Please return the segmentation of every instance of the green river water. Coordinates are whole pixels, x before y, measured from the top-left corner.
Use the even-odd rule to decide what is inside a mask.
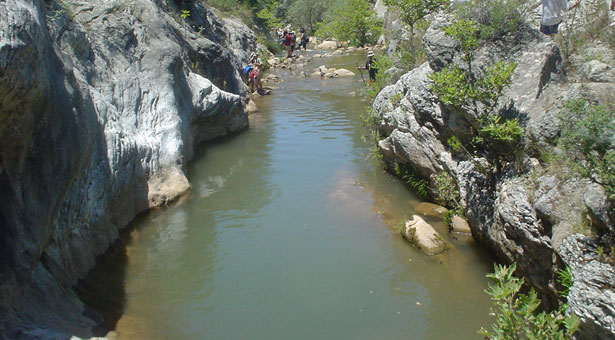
[[[371,144],[360,137],[366,133],[360,118],[367,104],[354,94],[362,87],[360,76],[350,79],[293,78],[284,70],[278,70],[284,81],[275,85],[273,94],[256,100],[260,111],[250,115],[250,130],[203,146],[187,169],[193,191],[182,202],[139,218],[82,285],[84,299],[109,318],[107,324],[120,340],[159,339],[481,339],[476,330],[491,323],[489,315],[490,299],[484,292],[487,282],[484,275],[492,270],[492,260],[468,238],[447,234],[440,218],[424,216],[453,245],[449,252],[439,257],[427,257],[403,240],[398,233],[399,222],[415,213],[420,200],[397,179],[386,173],[370,155]],[[351,56],[313,60],[306,68],[305,73],[322,64],[354,70],[355,62],[364,63],[364,56]]]

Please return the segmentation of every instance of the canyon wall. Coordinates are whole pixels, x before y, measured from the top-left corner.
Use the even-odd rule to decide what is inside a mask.
[[[186,177],[186,165],[200,142],[245,129],[248,124],[241,97],[246,92],[239,73],[255,43],[254,33],[236,20],[223,19],[196,2],[154,0],[132,1],[82,1],[4,0],[0,2],[0,339],[67,339],[71,336],[89,337],[94,321],[84,313],[84,308],[71,287],[95,265],[95,257],[105,251],[118,234],[139,212],[169,203],[191,187]],[[180,6],[189,6],[189,16],[182,19]]]
[[[432,90],[431,75],[452,64],[467,70],[467,64],[456,41],[444,34],[442,28],[450,23],[450,18],[437,15],[423,38],[428,62],[402,76],[400,80],[382,90],[374,102],[373,110],[382,138],[379,142],[379,148],[388,164],[405,164],[421,177],[430,179],[433,188],[435,176],[442,172],[449,174],[458,185],[462,206],[471,226],[473,236],[488,248],[502,263],[517,263],[517,272],[540,293],[546,308],[558,307],[557,271],[568,266],[572,268],[573,282],[568,299],[570,310],[578,315],[582,321],[579,336],[584,339],[615,339],[615,280],[613,263],[600,255],[598,239],[588,229],[582,232],[583,219],[589,218],[589,223],[606,235],[612,235],[615,230],[614,212],[601,186],[584,179],[564,179],[551,174],[531,146],[550,145],[559,135],[561,124],[558,115],[567,99],[584,97],[593,103],[607,103],[615,91],[613,66],[591,60],[582,66],[582,79],[567,79],[562,66],[559,48],[552,40],[531,27],[523,26],[515,36],[489,43],[474,52],[472,69],[476,77],[487,67],[497,61],[513,61],[518,63],[510,84],[500,99],[497,109],[505,117],[518,119],[525,129],[526,145],[518,145],[519,149],[527,148],[528,157],[519,163],[506,165],[499,174],[482,155],[490,150],[479,150],[471,155],[456,154],[447,141],[452,135],[464,143],[470,143],[479,124],[479,117],[472,109],[443,104]]]

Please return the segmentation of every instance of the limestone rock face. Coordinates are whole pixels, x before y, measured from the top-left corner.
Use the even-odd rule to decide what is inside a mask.
[[[610,274],[614,266],[608,261],[592,264],[572,265],[570,261],[575,255],[565,255],[596,246],[596,240],[586,239],[579,244],[578,224],[589,223],[598,230],[614,233],[615,214],[601,186],[584,180],[562,181],[552,177],[519,173],[510,168],[497,175],[490,167],[486,159],[479,157],[463,157],[453,154],[446,140],[453,135],[463,142],[472,139],[471,131],[478,126],[478,118],[472,110],[442,104],[431,90],[430,75],[452,64],[467,70],[456,42],[443,34],[441,28],[449,23],[447,16],[436,16],[423,39],[428,61],[404,75],[394,84],[382,90],[374,101],[373,110],[382,138],[377,145],[387,164],[402,163],[424,178],[431,179],[442,170],[448,173],[457,181],[461,200],[473,237],[485,245],[503,263],[517,262],[517,272],[538,291],[547,307],[557,307],[556,271],[571,264],[575,278],[575,302],[570,304],[571,311],[583,316],[582,332],[586,339],[615,339],[615,310],[607,305],[615,305],[612,282],[598,270]],[[602,77],[609,74],[614,66],[591,61],[581,71],[586,75],[582,83],[561,82],[560,53],[556,44],[532,28],[522,27],[517,38],[488,44],[475,51],[472,69],[475,73],[497,61],[506,60],[518,63],[510,84],[500,99],[498,108],[503,114],[514,115],[524,125],[528,141],[537,145],[548,145],[560,134],[561,126],[558,116],[566,100],[583,96],[594,102],[606,103],[615,91],[615,83]],[[540,162],[535,160],[527,163],[540,174]],[[571,221],[570,216],[578,216],[578,223]]]
[[[405,228],[403,231],[404,238],[427,254],[434,255],[444,252],[447,248],[447,244],[435,230],[425,221],[421,217],[414,215],[412,220],[406,221]]]
[[[245,92],[239,73],[255,43],[254,34],[242,24],[218,17],[195,2],[190,17],[183,21],[175,21],[179,11],[172,2],[144,1],[119,3],[112,1],[93,2],[76,0],[63,1],[69,10],[64,10],[55,2],[36,0],[8,0],[0,2],[0,209],[0,338],[23,339],[68,338],[72,335],[89,338],[93,321],[82,315],[83,307],[71,287],[93,267],[96,254],[101,254],[118,235],[118,231],[142,211],[174,200],[189,188],[184,169],[197,143],[247,128],[247,119],[239,96]]]
[[[580,233],[565,239],[559,247],[558,252],[576,275],[573,275],[573,283],[568,296],[569,308],[577,314],[582,322],[579,337],[585,339],[612,339],[615,334],[615,306],[613,302],[615,298],[615,267],[597,255],[590,239]]]

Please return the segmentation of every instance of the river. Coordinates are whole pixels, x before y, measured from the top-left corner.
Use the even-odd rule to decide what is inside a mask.
[[[359,116],[366,111],[366,102],[356,95],[362,85],[360,77],[332,79],[290,77],[288,71],[278,70],[284,81],[276,84],[273,94],[256,100],[260,111],[250,115],[250,129],[243,133],[203,145],[189,166],[188,175],[193,188],[189,196],[178,203],[138,218],[80,286],[84,300],[108,318],[106,324],[120,340],[159,339],[479,339],[478,329],[491,323],[489,315],[490,299],[484,292],[487,286],[486,273],[492,271],[492,259],[467,237],[448,235],[440,218],[424,216],[453,245],[445,255],[437,257],[426,256],[403,240],[398,233],[399,223],[415,214],[421,201],[397,179],[390,175],[370,156],[372,144],[361,137],[366,131]],[[363,55],[314,59],[306,68],[306,74],[321,64],[354,70],[355,62],[364,63]]]

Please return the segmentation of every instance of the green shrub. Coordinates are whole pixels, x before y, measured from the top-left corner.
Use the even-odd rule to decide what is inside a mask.
[[[468,65],[467,71],[455,65],[450,65],[430,76],[432,82],[431,89],[443,103],[465,109],[473,110],[478,122],[478,128],[472,131],[473,137],[471,141],[470,149],[478,150],[482,149],[483,154],[496,166],[496,174],[500,174],[503,167],[504,161],[520,160],[522,156],[518,147],[524,136],[524,130],[517,119],[503,119],[501,115],[495,111],[498,101],[506,87],[511,83],[513,74],[516,68],[516,62],[498,62],[486,68],[478,78],[473,74],[471,66],[473,57],[472,53],[478,46],[476,23],[470,20],[458,20],[443,29],[446,35],[453,37],[460,42],[460,47],[464,54],[464,60]],[[454,150],[461,150],[470,156],[467,149],[456,136],[450,143]]]
[[[518,31],[523,21],[521,14],[528,6],[529,1],[525,0],[473,0],[460,3],[455,6],[455,13],[458,18],[475,21],[478,25],[479,37],[482,40],[493,40],[498,39],[509,33],[514,33]]]
[[[438,203],[447,207],[455,209],[460,206],[460,194],[457,185],[455,181],[448,173],[443,171],[439,173],[434,178],[434,184],[436,188],[436,200]]]
[[[384,3],[389,7],[393,7],[398,9],[400,18],[404,24],[406,24],[410,29],[412,35],[414,33],[414,29],[416,24],[424,19],[428,15],[439,11],[450,1],[446,0],[385,0]]]
[[[326,22],[319,26],[316,35],[323,37],[328,37],[332,36],[340,40],[350,40],[351,44],[359,46],[376,43],[383,30],[382,25],[382,21],[378,19],[376,13],[369,2],[364,0],[351,0],[342,2],[331,10]]]
[[[262,34],[256,33],[257,41],[257,43],[259,43],[265,46],[271,53],[276,54],[282,52],[282,47],[280,43],[276,40],[267,36]],[[263,62],[266,62],[266,58],[262,58]]]
[[[584,99],[568,100],[559,116],[562,123],[561,135],[558,141],[558,146],[564,150],[564,154],[558,160],[569,165],[570,169],[579,176],[587,178],[603,186],[610,201],[615,202],[615,111],[606,109],[603,105],[591,105]]]
[[[310,33],[314,33],[318,23],[323,21],[325,15],[330,7],[331,0],[295,0],[288,10],[288,18],[297,25],[302,26]]]
[[[473,20],[461,19],[452,22],[449,26],[444,27],[443,30],[447,36],[452,37],[460,43],[461,50],[464,52],[464,61],[470,64],[472,60],[471,52],[479,46],[477,33],[478,29],[475,22]]]
[[[555,340],[572,339],[572,335],[578,329],[580,322],[577,316],[573,314],[566,316],[567,305],[563,304],[559,309],[551,312],[536,312],[541,302],[533,288],[526,294],[519,293],[524,284],[524,279],[520,279],[513,276],[516,269],[516,263],[508,267],[495,264],[495,273],[487,275],[492,281],[486,291],[491,297],[494,302],[495,308],[490,313],[495,316],[496,321],[492,326],[492,332],[483,328],[478,332],[488,339],[497,340],[507,340],[526,339]]]

